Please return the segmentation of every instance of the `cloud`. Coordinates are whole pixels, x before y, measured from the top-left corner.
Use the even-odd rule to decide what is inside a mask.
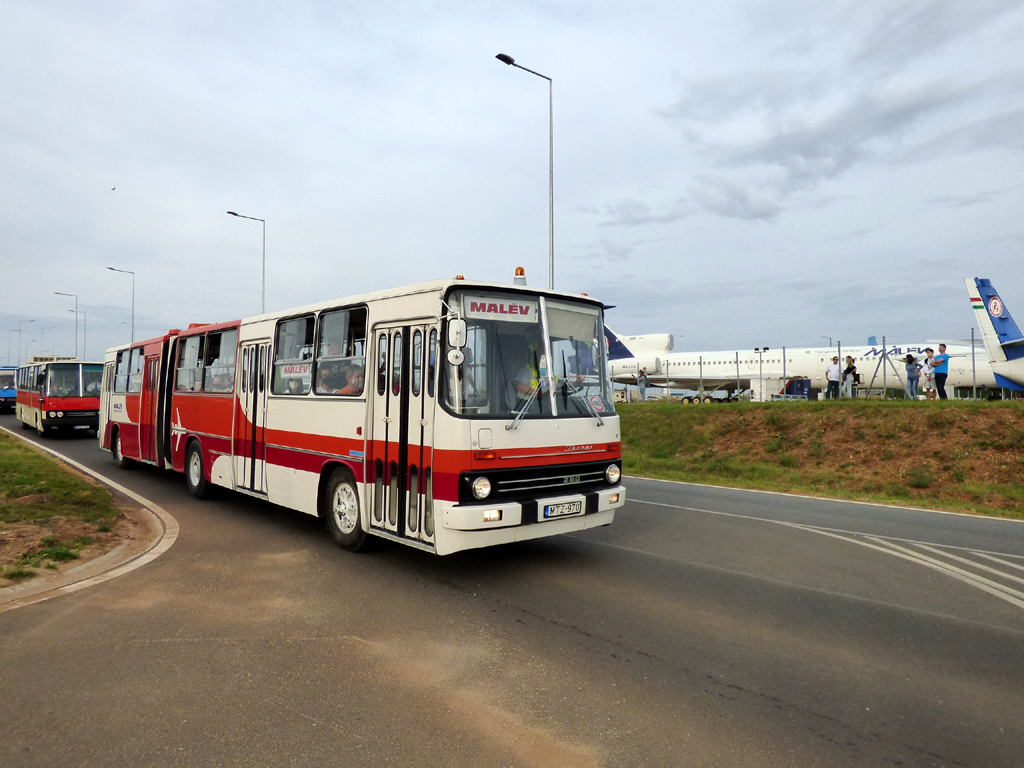
[[[603,226],[636,226],[654,223],[661,224],[675,222],[693,214],[694,206],[685,199],[681,198],[658,209],[653,208],[649,203],[632,198],[623,198],[599,207],[580,207],[580,212],[596,214],[605,217],[599,224]]]
[[[782,209],[780,197],[769,189],[719,176],[700,176],[691,188],[695,201],[705,209],[724,217],[751,220],[771,221],[775,219]]]

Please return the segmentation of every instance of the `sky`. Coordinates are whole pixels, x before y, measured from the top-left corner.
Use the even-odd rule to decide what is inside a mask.
[[[227,215],[227,210],[265,220],[267,312],[453,275],[504,283],[523,265],[530,285],[548,286],[549,117],[553,126],[555,288],[597,296],[609,306],[606,323],[621,334],[673,333],[676,351],[864,344],[871,335],[905,341],[969,339],[974,323],[962,278],[987,276],[1020,319],[1024,315],[1024,0],[909,0],[535,1],[222,2],[218,0],[94,0],[88,3],[5,0],[0,11],[0,327],[0,360],[42,353],[102,359],[104,349],[130,341],[133,291],[136,340],[197,323],[260,314],[263,224]],[[494,59],[499,52],[552,79],[548,81]]]

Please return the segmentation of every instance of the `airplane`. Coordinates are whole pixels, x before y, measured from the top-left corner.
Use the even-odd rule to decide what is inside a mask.
[[[965,283],[970,301],[980,327],[989,362],[999,386],[1018,391],[1024,391],[1024,337],[989,280],[980,278],[966,278]]]
[[[825,390],[825,371],[833,356],[839,355],[844,368],[846,355],[853,357],[861,378],[860,389],[905,389],[905,366],[902,359],[909,353],[919,360],[926,357],[925,348],[937,349],[937,342],[889,345],[872,344],[867,346],[798,348],[672,353],[673,337],[669,334],[653,334],[637,336],[620,336],[606,326],[605,330],[611,377],[618,383],[635,384],[638,370],[646,369],[651,388],[664,387],[699,391],[709,401],[711,392],[724,391],[731,400],[736,392],[750,390],[752,399],[762,400],[803,390],[799,393],[810,397],[810,389]],[[986,354],[968,344],[949,343],[946,348],[950,358],[946,390],[952,394],[952,388],[977,386],[982,389],[999,386]],[[800,386],[789,383],[795,380],[805,380],[811,383]]]

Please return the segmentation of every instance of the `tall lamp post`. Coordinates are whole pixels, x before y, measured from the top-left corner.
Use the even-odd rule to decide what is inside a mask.
[[[261,222],[263,235],[262,273],[261,288],[261,314],[265,314],[265,268],[266,264],[265,253],[265,220],[260,218],[243,215],[229,210],[227,214],[237,217]]]
[[[496,59],[504,63],[540,77],[548,81],[549,85],[549,289],[554,289],[554,241],[553,218],[553,83],[552,78],[517,64],[511,56],[501,53],[496,55]]]
[[[77,323],[78,319],[78,296],[74,294],[59,292],[55,292],[56,295],[59,295],[73,297],[75,301],[75,358],[78,359],[78,327]]]
[[[19,326],[17,331],[19,334],[19,340],[18,355],[17,364],[21,366],[21,351],[22,329],[22,324],[34,322],[34,319],[25,320],[19,321]]]
[[[83,318],[83,357],[87,357],[87,314],[86,310],[81,310],[80,313]],[[76,312],[76,326],[77,324],[77,318],[78,310],[67,310]]]
[[[131,342],[134,343],[134,319],[135,297],[135,274],[133,271],[115,268],[107,266],[107,270],[128,274],[132,275],[132,298],[131,321]]]

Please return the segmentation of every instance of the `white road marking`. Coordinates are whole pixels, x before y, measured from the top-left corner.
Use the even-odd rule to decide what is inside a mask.
[[[907,544],[931,551],[942,556],[966,563],[978,569],[993,573],[1005,579],[1024,583],[1024,580],[1010,574],[955,555],[946,550],[956,550],[970,553],[998,562],[1003,562],[995,555],[1008,556],[1002,553],[994,553],[963,547],[951,547],[939,549],[928,543],[914,540],[894,537],[878,537],[854,531],[776,520],[757,516],[640,500],[631,497],[630,503],[656,506],[680,510],[749,520],[799,529],[856,544],[933,569],[1012,604],[1024,610],[1024,593],[950,564],[900,545]],[[1017,564],[1005,562],[1010,568],[1022,568]]]

